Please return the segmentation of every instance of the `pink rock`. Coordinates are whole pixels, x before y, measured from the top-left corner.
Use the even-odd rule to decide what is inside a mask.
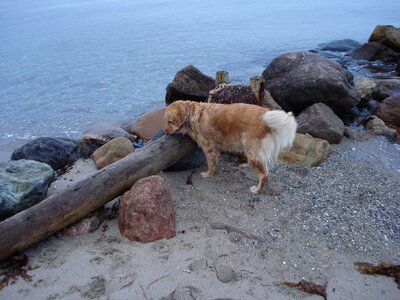
[[[96,230],[99,226],[101,222],[103,213],[104,211],[103,209],[99,209],[85,217],[71,225],[63,229],[63,234],[67,236],[73,237],[92,232]]]
[[[130,133],[136,135],[142,139],[147,140],[152,139],[157,132],[164,127],[164,116],[166,108],[157,109],[149,112],[147,112],[140,116],[132,122],[128,122],[122,125],[123,128]]]
[[[139,180],[133,186],[130,191],[126,192],[121,198],[119,212],[119,228],[122,235],[131,240],[143,242],[148,242],[166,238],[171,238],[176,235],[175,226],[175,215],[169,189],[164,179],[159,176],[150,176]]]

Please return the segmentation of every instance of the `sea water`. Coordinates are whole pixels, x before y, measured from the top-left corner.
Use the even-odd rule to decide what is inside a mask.
[[[130,120],[144,112],[164,106],[165,88],[177,72],[188,64],[192,64],[208,75],[213,76],[217,70],[227,70],[234,82],[247,83],[251,76],[260,75],[273,58],[286,52],[313,49],[322,43],[339,39],[350,38],[362,43],[366,42],[377,24],[390,24],[400,28],[400,1],[335,0],[329,1],[305,0],[202,1],[162,0],[135,1],[130,0],[0,0],[0,161],[8,160],[13,148],[36,137],[51,136],[78,138],[89,124],[100,122]]]

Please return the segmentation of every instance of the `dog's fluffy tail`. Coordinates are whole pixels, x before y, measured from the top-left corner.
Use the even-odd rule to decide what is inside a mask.
[[[280,152],[286,149],[290,149],[294,141],[297,129],[297,123],[294,116],[293,116],[292,112],[287,113],[282,110],[274,110],[268,111],[263,115],[263,120],[268,127],[272,131],[262,140],[262,145],[264,157],[264,163],[266,167],[276,161],[278,157]]]

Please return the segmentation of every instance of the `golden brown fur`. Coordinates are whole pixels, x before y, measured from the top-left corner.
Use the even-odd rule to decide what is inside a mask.
[[[222,104],[200,103],[189,101],[176,101],[167,107],[165,115],[165,134],[172,134],[179,131],[184,134],[189,134],[203,150],[207,160],[208,168],[206,172],[200,173],[204,177],[209,177],[215,173],[217,167],[219,152],[224,151],[240,152],[244,153],[250,165],[256,172],[259,178],[259,184],[249,189],[254,193],[259,193],[266,184],[268,176],[268,163],[274,161],[281,150],[292,145],[297,125],[293,116],[282,111],[269,113],[269,110],[255,105],[243,104]]]

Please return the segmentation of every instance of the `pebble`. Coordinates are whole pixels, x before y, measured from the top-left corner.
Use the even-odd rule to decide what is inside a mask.
[[[219,281],[226,283],[230,282],[235,281],[237,280],[237,276],[233,269],[231,267],[224,265],[220,265],[216,267],[216,275]]]

